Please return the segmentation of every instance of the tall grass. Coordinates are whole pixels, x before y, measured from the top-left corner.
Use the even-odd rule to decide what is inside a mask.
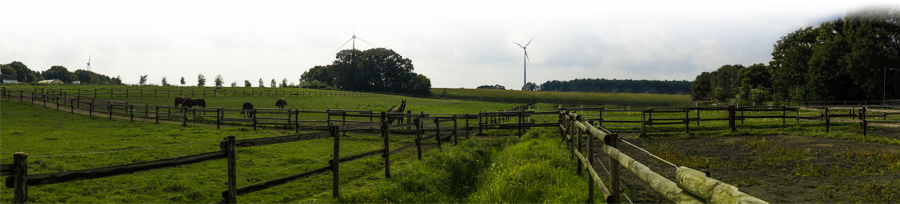
[[[467,140],[454,147],[445,149],[443,153],[433,156],[393,174],[394,177],[376,186],[363,189],[340,198],[336,202],[367,203],[372,202],[423,203],[446,202],[503,203],[570,203],[587,201],[586,174],[582,176],[575,175],[575,168],[564,148],[559,148],[553,136],[555,131],[534,129],[521,138],[507,138],[490,141]]]

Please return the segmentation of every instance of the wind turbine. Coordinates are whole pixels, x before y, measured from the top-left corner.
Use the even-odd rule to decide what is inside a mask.
[[[523,77],[523,87],[526,83],[527,84],[527,62],[531,62],[530,61],[530,59],[528,57],[527,51],[527,47],[533,39],[533,38],[524,46],[523,46],[520,44],[513,41],[513,43],[514,43],[519,46],[524,50],[523,69],[524,72]]]
[[[91,57],[89,54],[89,61],[87,63],[87,70],[90,71],[91,71],[90,62]]]
[[[355,34],[355,27],[353,30],[353,34],[350,40],[349,40],[342,45],[338,50],[339,50],[345,45],[351,41],[353,41],[352,48],[354,51],[355,49],[355,39],[358,39],[371,45],[374,46],[374,45],[360,38],[357,38]]]

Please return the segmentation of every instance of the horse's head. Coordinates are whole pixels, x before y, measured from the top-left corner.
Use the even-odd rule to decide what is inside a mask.
[[[399,108],[399,111],[402,112],[405,110],[406,102],[406,100],[402,100],[401,104]]]

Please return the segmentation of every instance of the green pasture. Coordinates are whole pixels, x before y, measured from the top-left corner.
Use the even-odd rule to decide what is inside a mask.
[[[690,95],[666,94],[623,93],[576,92],[527,91],[484,89],[433,88],[431,93],[439,97],[478,100],[501,101],[518,101],[541,102],[557,104],[561,104],[564,106],[572,106],[570,104],[592,104],[596,105],[609,104],[629,104],[647,106],[655,106],[686,105],[691,103]]]
[[[270,130],[254,130],[245,127],[217,129],[207,126],[171,124],[121,120],[71,113],[14,101],[3,101],[0,105],[0,145],[0,163],[10,163],[14,152],[24,152],[29,154],[29,174],[48,173],[128,164],[209,152],[220,150],[218,144],[225,136],[234,135],[239,139],[281,136],[290,133]],[[226,160],[220,159],[195,164],[118,176],[56,184],[29,186],[29,202],[38,203],[208,203],[221,200],[221,192],[226,190]],[[286,176],[325,166],[332,152],[332,140],[328,139],[315,140],[237,149],[238,187]],[[330,191],[331,181],[330,172],[300,181],[238,197],[245,201],[278,203],[293,202]],[[383,171],[383,162],[379,156],[341,164],[341,183],[348,183],[367,175]],[[380,148],[382,139],[376,135],[348,133],[341,141],[341,155],[350,155]],[[393,169],[400,169],[405,165],[415,161],[415,150],[392,155]],[[392,149],[413,142],[411,137],[397,136],[392,139]],[[12,202],[12,189],[0,188],[1,202]],[[425,156],[434,154],[434,150],[427,150]]]

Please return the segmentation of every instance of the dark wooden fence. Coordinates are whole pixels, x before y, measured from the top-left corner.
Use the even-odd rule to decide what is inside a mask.
[[[339,197],[339,186],[338,179],[340,175],[339,164],[374,156],[381,155],[384,159],[386,177],[390,177],[390,155],[414,148],[417,149],[418,159],[422,160],[422,150],[423,142],[433,138],[436,139],[436,144],[440,149],[442,141],[449,141],[452,137],[455,145],[459,136],[459,131],[466,131],[455,125],[457,117],[415,117],[412,123],[393,125],[388,122],[388,114],[381,112],[377,122],[362,122],[354,124],[338,125],[336,121],[331,121],[328,131],[272,137],[236,140],[234,136],[229,136],[218,144],[221,150],[217,151],[153,161],[106,167],[29,175],[27,169],[27,154],[21,152],[15,153],[13,164],[0,164],[0,176],[7,176],[4,185],[8,188],[14,188],[16,193],[14,199],[16,203],[27,201],[27,187],[32,186],[62,183],[131,174],[136,172],[160,169],[221,159],[227,159],[228,183],[227,190],[222,193],[224,203],[237,203],[237,196],[273,187],[316,175],[329,172],[333,173],[333,197]],[[241,187],[236,186],[236,148],[240,148],[321,139],[333,138],[334,142],[332,157],[328,166],[276,179],[261,182]],[[378,130],[384,139],[383,148],[376,150],[357,154],[344,156],[340,154],[340,148],[341,131],[358,131],[361,130]],[[414,143],[391,149],[391,130],[409,128],[414,129],[415,137]],[[433,121],[436,125],[434,129],[427,129],[424,125],[427,121]],[[451,122],[455,124],[441,129],[441,124]]]

